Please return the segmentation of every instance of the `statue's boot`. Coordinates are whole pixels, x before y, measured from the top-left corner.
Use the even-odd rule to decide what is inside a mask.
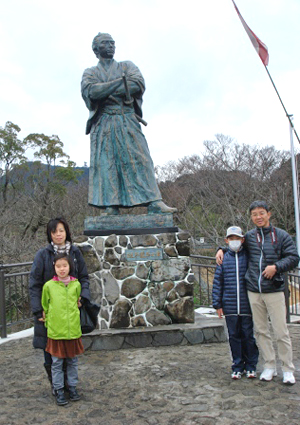
[[[148,214],[163,213],[173,213],[177,212],[177,209],[172,207],[167,206],[162,200],[157,200],[159,201],[153,201],[148,204]]]
[[[111,207],[106,207],[105,212],[106,213],[109,215],[118,215],[119,213],[119,208],[115,206],[109,206]]]

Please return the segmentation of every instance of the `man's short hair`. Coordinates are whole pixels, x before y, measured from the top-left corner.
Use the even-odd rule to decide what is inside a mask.
[[[249,208],[249,212],[251,213],[251,211],[257,208],[261,208],[265,209],[268,213],[269,212],[269,208],[266,202],[264,201],[256,200],[258,201],[255,201],[251,204]]]

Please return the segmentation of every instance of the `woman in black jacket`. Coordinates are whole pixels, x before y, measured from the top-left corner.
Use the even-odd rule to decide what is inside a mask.
[[[54,256],[59,253],[65,253],[69,254],[73,261],[74,265],[74,276],[80,281],[81,287],[81,292],[82,304],[86,298],[90,301],[89,279],[87,269],[83,257],[79,248],[73,245],[68,224],[63,218],[56,218],[50,220],[47,225],[47,238],[50,245],[38,251],[34,259],[31,271],[29,285],[29,291],[31,307],[34,317],[34,333],[33,344],[34,348],[39,348],[44,350],[44,364],[50,383],[51,381],[51,366],[52,362],[51,355],[45,351],[47,340],[47,331],[42,320],[38,320],[42,318],[42,311],[41,298],[43,285],[55,275],[54,265],[53,264]]]

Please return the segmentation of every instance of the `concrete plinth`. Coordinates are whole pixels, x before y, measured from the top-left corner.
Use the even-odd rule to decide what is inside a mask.
[[[86,217],[84,224],[84,234],[90,236],[108,236],[112,234],[125,235],[148,234],[155,234],[162,233],[177,232],[178,228],[173,225],[173,214],[147,214],[133,215],[134,214],[112,215],[103,214],[95,217]]]

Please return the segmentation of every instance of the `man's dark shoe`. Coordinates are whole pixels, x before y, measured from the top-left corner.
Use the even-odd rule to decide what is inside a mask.
[[[69,386],[69,396],[71,401],[77,401],[81,399],[81,397],[78,393],[76,389],[76,387],[73,387]]]
[[[62,406],[68,404],[68,402],[65,397],[64,393],[64,389],[63,388],[55,391],[56,395],[56,401],[57,405]]]

